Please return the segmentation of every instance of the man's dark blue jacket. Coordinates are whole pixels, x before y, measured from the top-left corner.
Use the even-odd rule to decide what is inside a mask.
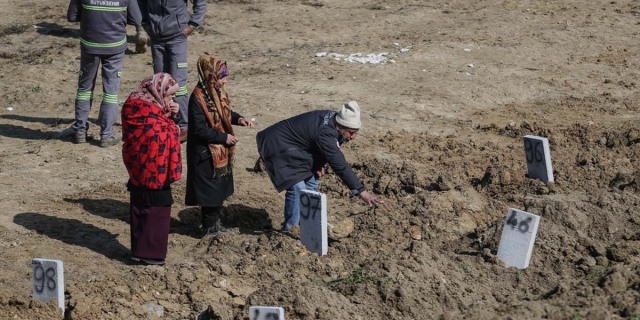
[[[259,132],[256,137],[259,153],[271,180],[276,189],[280,192],[289,188],[296,184],[309,178],[328,163],[333,170],[352,191],[363,192],[365,189],[347,162],[340,148],[340,134],[336,128],[335,117],[337,112],[329,110],[320,110],[305,113],[279,122]]]

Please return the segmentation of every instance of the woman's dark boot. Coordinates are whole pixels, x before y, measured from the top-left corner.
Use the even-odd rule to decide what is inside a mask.
[[[231,231],[231,229],[227,228],[222,225],[221,219],[222,211],[222,207],[201,207],[202,217],[202,228],[203,236],[209,235],[213,235],[217,234]]]

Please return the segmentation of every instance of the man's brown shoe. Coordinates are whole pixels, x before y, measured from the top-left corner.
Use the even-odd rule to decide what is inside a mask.
[[[136,47],[135,49],[136,53],[145,53],[147,49],[146,48],[147,44],[149,40],[147,33],[142,29],[140,29],[137,33]]]

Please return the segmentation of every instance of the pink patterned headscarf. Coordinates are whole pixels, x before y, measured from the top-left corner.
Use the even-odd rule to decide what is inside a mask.
[[[143,80],[138,87],[136,91],[131,94],[133,97],[156,104],[162,107],[165,114],[170,114],[170,107],[164,98],[174,94],[179,90],[179,85],[175,79],[169,74],[160,72]]]

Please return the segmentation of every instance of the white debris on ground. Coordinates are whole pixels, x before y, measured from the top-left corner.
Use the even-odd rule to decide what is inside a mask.
[[[13,107],[7,107],[6,110],[9,111],[13,111],[14,110]]]
[[[342,61],[362,63],[363,64],[369,63],[374,64],[385,64],[388,62],[392,63],[396,63],[396,60],[390,58],[391,54],[387,52],[366,54],[358,53],[353,53],[349,55],[331,52],[332,53],[324,52],[315,53],[315,57],[330,57],[336,60]],[[393,43],[400,53],[405,53],[411,51],[411,46],[405,47],[400,47],[400,43]]]
[[[376,64],[384,64],[388,61],[395,63],[395,61],[387,59],[388,53],[385,52],[377,54],[370,54],[364,55],[361,53],[355,53],[347,55],[336,53],[319,52],[321,53],[316,53],[316,57],[324,57],[326,56],[334,58],[336,60],[341,60],[349,62],[358,62],[363,64],[367,63]]]

